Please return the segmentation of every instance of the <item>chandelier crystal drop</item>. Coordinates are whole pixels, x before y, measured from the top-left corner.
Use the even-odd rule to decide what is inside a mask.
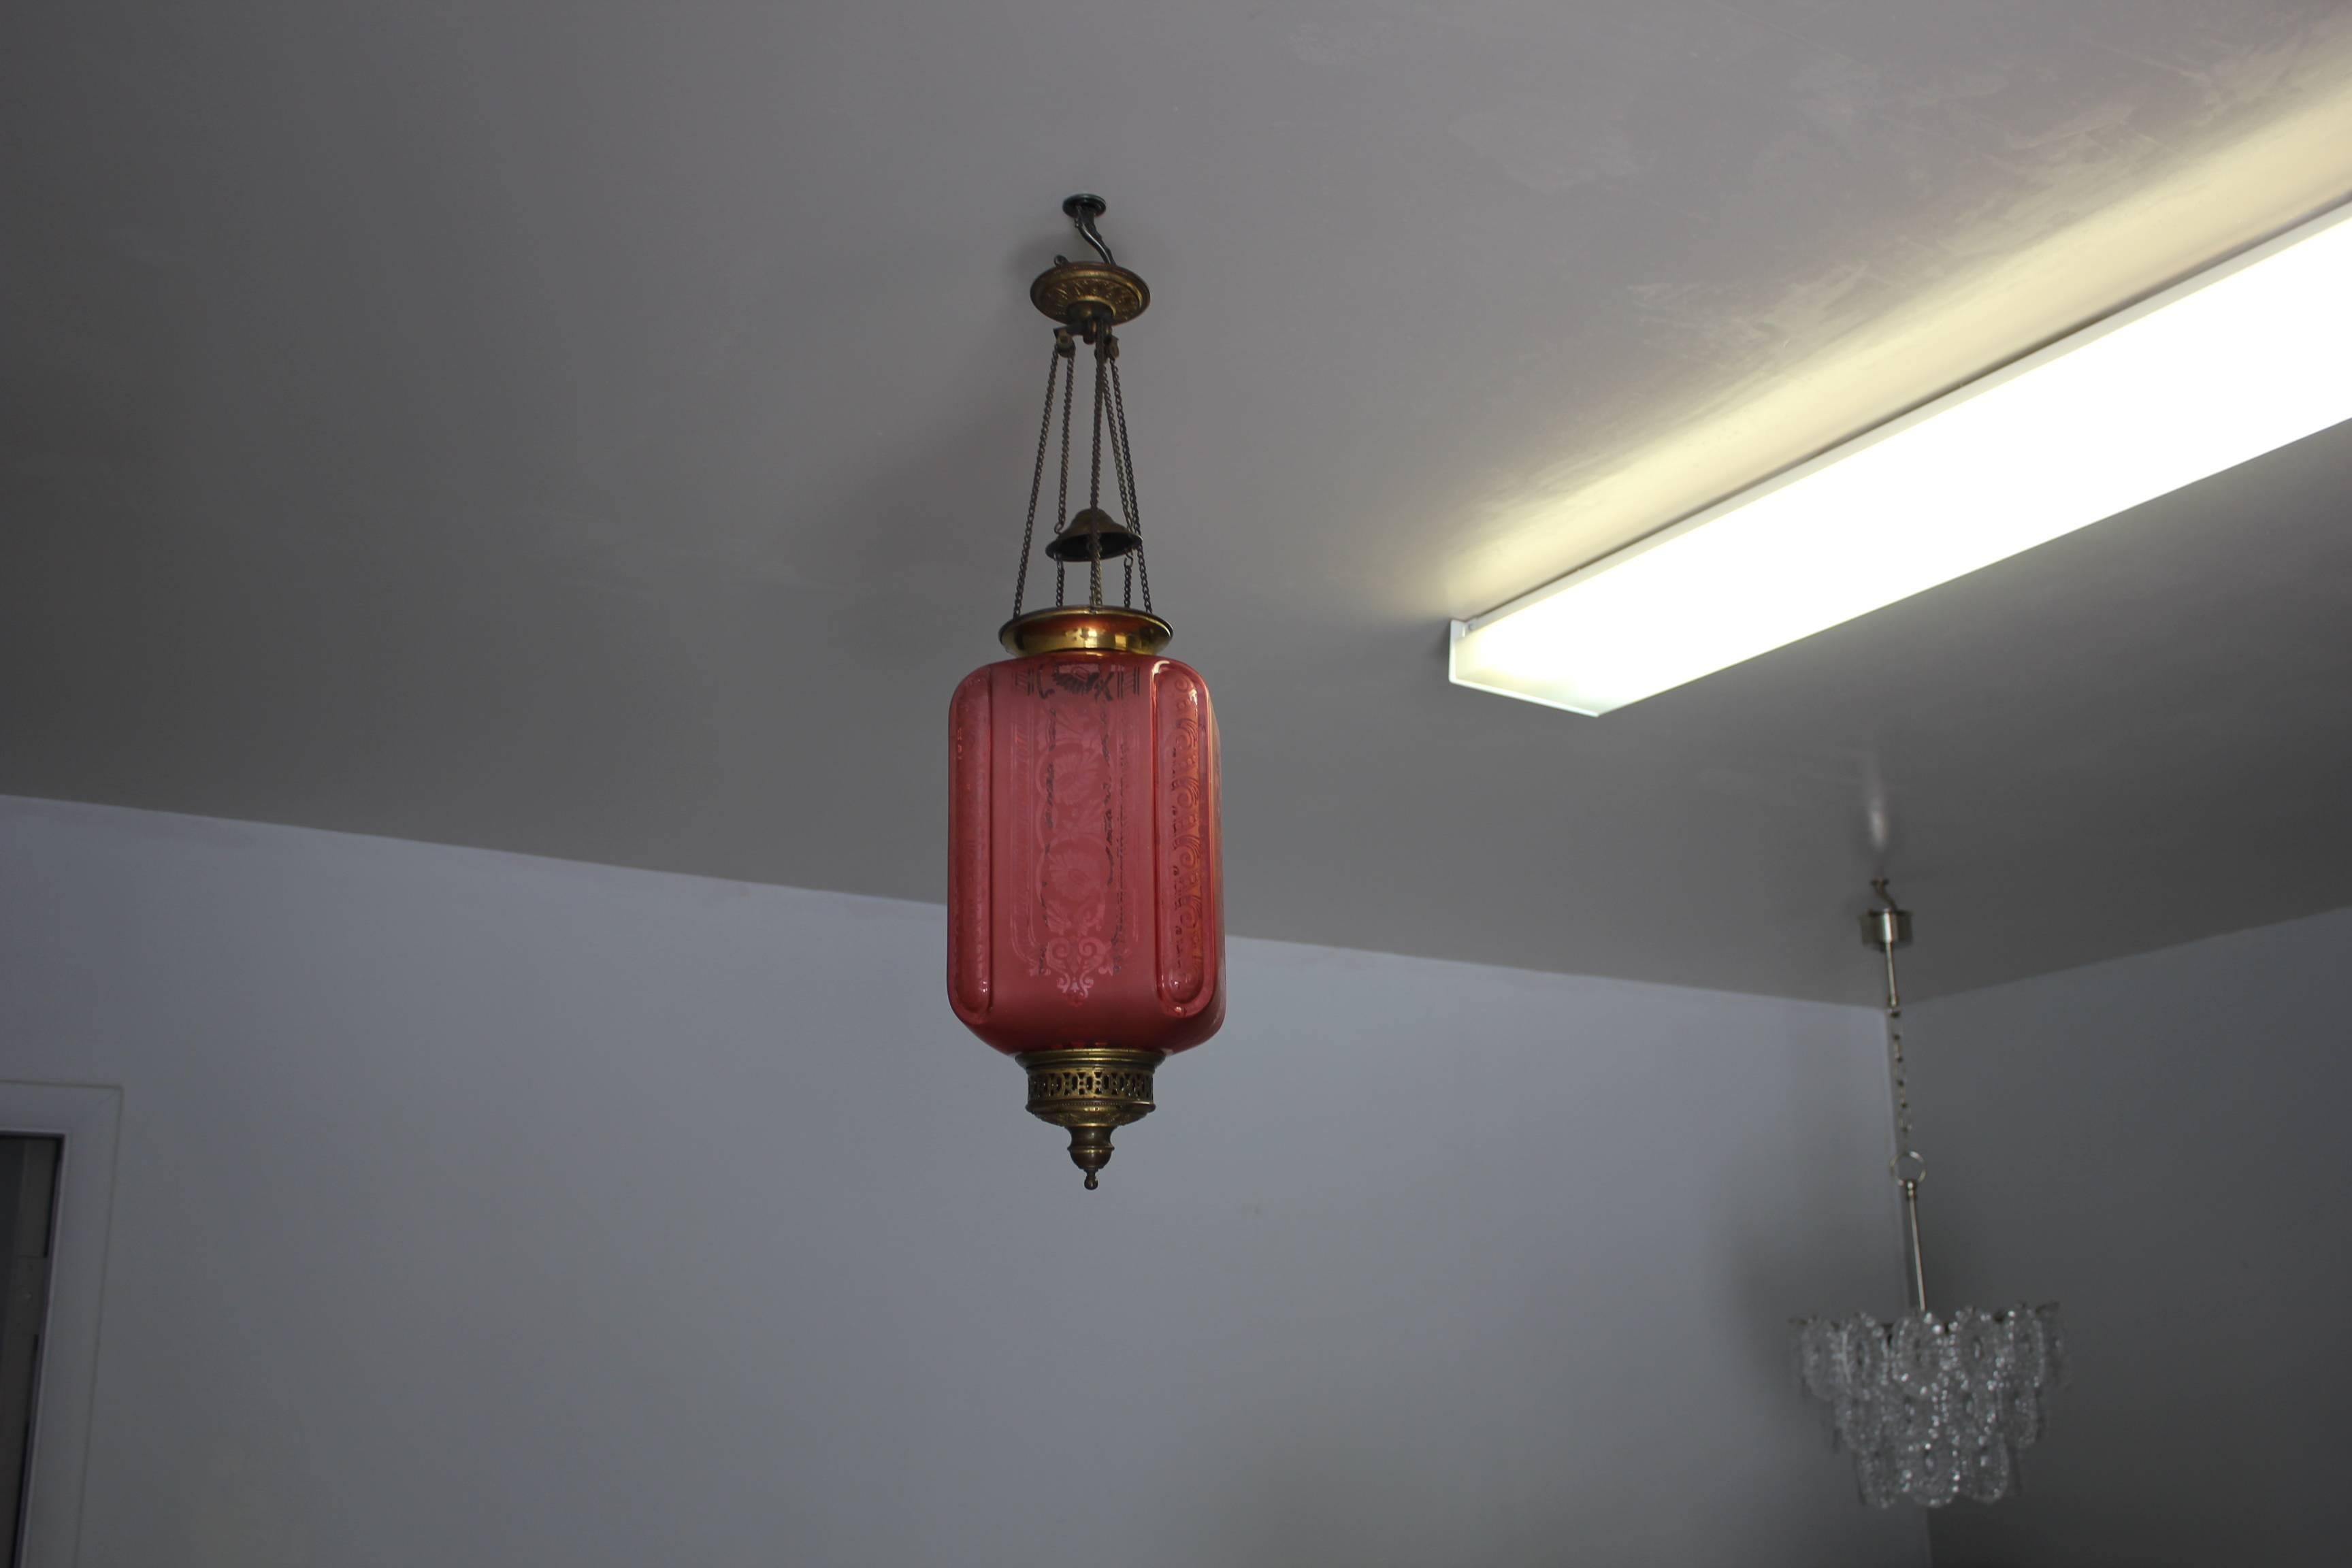
[[[1803,1391],[1828,1408],[1836,1446],[1851,1453],[1862,1500],[1882,1509],[1904,1500],[1936,1508],[1961,1498],[1989,1503],[2008,1495],[2018,1484],[2018,1454],[2042,1437],[2047,1394],[2065,1380],[2063,1340],[2056,1305],[2020,1305],[1994,1311],[1965,1307],[1939,1315],[1927,1308],[1917,1196],[1926,1168],[1913,1140],[1895,952],[1911,941],[1911,914],[1896,907],[1883,879],[1872,883],[1883,905],[1863,916],[1864,942],[1885,954],[1885,1016],[1897,1152],[1891,1165],[1903,1197],[1911,1310],[1888,1323],[1869,1316],[1806,1319],[1798,1323],[1797,1348]]]
[[[1870,1317],[1808,1320],[1801,1328],[1800,1351],[1805,1391],[1830,1409],[1838,1443],[1852,1453],[1861,1495],[1871,1505],[1886,1508],[1902,1500],[1934,1508],[1961,1498],[1990,1503],[2008,1494],[2016,1480],[2016,1453],[2040,1439],[2045,1393],[2063,1377],[2063,1347],[2055,1307],[2047,1305],[1991,1311],[1962,1307],[1946,1319],[1923,1309],[1885,1323]]]

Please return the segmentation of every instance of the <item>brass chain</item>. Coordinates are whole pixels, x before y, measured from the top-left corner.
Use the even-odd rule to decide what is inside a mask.
[[[1132,554],[1133,567],[1141,585],[1145,613],[1153,613],[1152,598],[1137,503],[1132,456],[1124,405],[1119,352],[1116,339],[1109,341],[1109,368],[1114,437],[1114,466],[1128,525],[1137,540]]]
[[[1026,575],[1034,548],[1034,525],[1042,491],[1043,466],[1049,445],[1057,380],[1061,373],[1061,360],[1075,353],[1066,330],[1056,331],[1055,350],[1049,361],[1040,428],[1033,468],[1033,476],[1017,570],[1013,615],[1016,619],[1023,614]]]
[[[1069,336],[1066,329],[1056,331],[1056,353],[1065,359],[1059,488],[1055,531],[1058,535],[1067,524],[1069,479],[1071,422],[1075,394],[1075,343],[1070,342],[1066,353],[1064,346]],[[1055,606],[1064,605],[1066,594],[1066,566],[1057,556],[1055,567]]]
[[[1106,343],[1108,334],[1097,341],[1092,422],[1088,508],[1098,510],[1104,439],[1104,423],[1108,396]],[[1103,606],[1101,535],[1098,526],[1089,530],[1089,608],[1098,610]]]

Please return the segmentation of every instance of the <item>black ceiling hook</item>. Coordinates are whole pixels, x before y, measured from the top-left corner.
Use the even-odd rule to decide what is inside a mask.
[[[1063,204],[1063,210],[1071,219],[1076,232],[1099,256],[1106,266],[1117,266],[1116,258],[1096,227],[1096,221],[1107,212],[1107,203],[1098,195],[1081,194],[1068,196]]]

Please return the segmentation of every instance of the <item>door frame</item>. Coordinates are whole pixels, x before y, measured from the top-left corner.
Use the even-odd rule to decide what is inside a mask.
[[[23,1568],[73,1568],[77,1562],[115,1172],[121,1092],[116,1086],[0,1080],[0,1133],[56,1137],[61,1140],[48,1298],[37,1383],[24,1512]]]

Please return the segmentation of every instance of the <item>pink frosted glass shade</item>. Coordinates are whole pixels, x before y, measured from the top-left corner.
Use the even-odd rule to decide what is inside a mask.
[[[962,680],[951,702],[948,990],[956,1016],[984,1041],[1007,1055],[1087,1045],[1172,1054],[1204,1041],[1222,1026],[1224,1005],[1218,737],[1206,683],[1187,665],[1150,653],[1072,650],[1033,654],[982,667]]]

